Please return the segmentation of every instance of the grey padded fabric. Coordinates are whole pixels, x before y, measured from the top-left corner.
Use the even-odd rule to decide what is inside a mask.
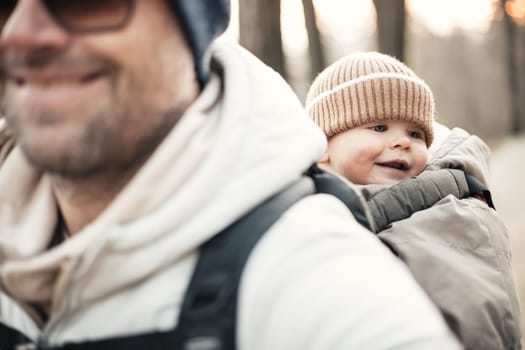
[[[368,203],[369,210],[374,222],[374,228],[376,233],[381,232],[395,222],[410,217],[414,212],[430,207],[449,194],[461,199],[469,196],[469,188],[463,171],[454,169],[439,169],[441,170],[425,171],[418,176],[392,186],[367,186],[362,188],[362,193]]]

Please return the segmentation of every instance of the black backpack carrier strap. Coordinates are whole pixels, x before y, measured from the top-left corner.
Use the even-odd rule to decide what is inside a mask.
[[[200,257],[189,285],[179,319],[179,330],[182,343],[180,349],[224,350],[235,349],[238,288],[245,263],[254,247],[261,237],[286,210],[299,200],[314,192],[313,182],[308,178],[304,177],[290,187],[267,200],[241,219],[204,244],[201,248]]]
[[[314,184],[310,178],[303,177],[293,184],[264,202],[201,246],[199,258],[186,292],[176,329],[169,331],[127,336],[79,343],[69,343],[61,346],[49,347],[33,344],[23,334],[0,323],[0,350],[8,350],[28,349],[35,350],[165,350],[169,349],[186,350],[235,350],[237,301],[238,288],[244,266],[252,250],[260,238],[284,212],[300,199],[314,193]]]
[[[133,335],[112,338],[93,341],[87,341],[79,343],[69,343],[58,346],[48,346],[35,344],[24,335],[18,331],[11,328],[3,324],[0,324],[0,349],[3,350],[144,350],[154,350],[177,349],[172,346],[178,339],[178,333],[177,329],[163,332],[154,332],[145,334]],[[104,325],[94,325],[100,327]]]
[[[476,178],[474,176],[467,174],[465,174],[466,181],[468,185],[470,197],[478,194],[482,196],[485,201],[490,208],[495,209],[495,208],[490,191]]]
[[[78,343],[69,343],[61,346],[51,347],[41,346],[34,349],[43,350],[137,350],[141,349],[150,350],[155,350],[174,349],[173,344],[177,341],[178,337],[177,329],[161,332],[155,332],[144,334],[133,335]]]
[[[354,189],[351,184],[347,183],[336,175],[322,169],[317,165],[315,164],[309,168],[306,174],[312,178],[315,184],[316,189],[316,193],[330,194],[336,197],[345,204],[346,207],[351,211],[357,222],[369,230],[373,230],[374,222],[364,201]]]
[[[0,350],[9,350],[13,349],[14,350],[22,344],[31,344],[31,342],[28,337],[27,337],[18,331],[1,323],[0,324]]]

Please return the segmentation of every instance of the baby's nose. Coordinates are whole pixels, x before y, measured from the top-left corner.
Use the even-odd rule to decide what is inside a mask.
[[[404,149],[408,149],[410,146],[410,140],[407,135],[396,135],[393,139],[391,143],[391,148],[395,149],[397,148]]]

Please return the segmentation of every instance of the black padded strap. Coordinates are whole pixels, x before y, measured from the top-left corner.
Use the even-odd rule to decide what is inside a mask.
[[[16,330],[5,325],[0,322],[0,350],[15,350],[18,345],[22,344],[31,344],[31,343],[28,337]]]
[[[473,176],[468,174],[464,174],[468,185],[470,195],[472,196],[478,194],[482,195],[484,200],[485,200],[489,207],[495,209],[495,208],[490,191],[476,178]]]
[[[200,257],[189,286],[179,319],[179,329],[182,343],[180,349],[235,349],[237,300],[238,288],[245,263],[253,248],[260,238],[285,211],[301,198],[313,193],[314,189],[312,181],[307,178],[303,178],[286,190],[271,198],[244,217],[226,229],[202,246]]]
[[[0,349],[3,350],[144,350],[157,350],[174,349],[173,345],[178,341],[178,334],[177,330],[173,330],[164,332],[155,332],[146,334],[132,335],[94,341],[89,341],[78,343],[69,343],[59,346],[50,346],[38,345],[29,340],[27,337],[20,332],[0,323]],[[96,326],[103,327],[103,325],[93,325]]]
[[[337,176],[329,172],[323,170],[316,165],[309,168],[307,173],[314,181],[316,189],[316,193],[321,193],[330,194],[336,197],[344,203],[350,210],[357,221],[363,226],[369,230],[372,230],[373,224],[367,207],[353,188]]]
[[[172,349],[178,338],[178,334],[177,329],[164,332],[157,332],[106,339],[79,343],[71,343],[56,347],[40,347],[37,349],[46,350],[140,350],[138,349],[155,350]]]

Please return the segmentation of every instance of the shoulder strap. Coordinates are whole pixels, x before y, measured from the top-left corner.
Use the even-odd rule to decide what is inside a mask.
[[[469,189],[469,195],[472,196],[479,194],[481,195],[490,208],[495,209],[491,194],[487,187],[482,184],[478,179],[471,175],[467,174],[465,174],[466,181]]]
[[[21,345],[26,344],[31,344],[30,340],[24,335],[18,331],[5,325],[0,323],[0,349],[4,349],[8,350],[15,349]]]
[[[262,236],[285,211],[301,198],[313,193],[314,189],[311,180],[305,177],[282,192],[276,195],[260,205],[238,221],[224,230],[202,246],[199,260],[188,288],[179,318],[178,327],[182,343],[180,349],[200,349],[204,350],[235,349],[236,332],[237,294],[242,272],[247,259],[255,245]]]
[[[356,190],[355,191],[351,184],[347,183],[337,176],[320,168],[314,164],[308,169],[307,174],[309,176],[313,179],[316,189],[316,193],[321,193],[330,194],[336,197],[344,203],[350,210],[357,221],[363,226],[369,230],[372,230],[374,223],[371,217],[367,206]]]
[[[58,346],[47,346],[39,345],[33,342],[22,333],[3,324],[0,324],[0,349],[3,350],[141,350],[145,349],[149,350],[158,349],[177,349],[172,346],[179,340],[177,329],[163,332],[155,332],[144,334],[132,335],[105,339],[75,343],[69,343]],[[96,326],[103,327],[103,325],[94,325]]]

